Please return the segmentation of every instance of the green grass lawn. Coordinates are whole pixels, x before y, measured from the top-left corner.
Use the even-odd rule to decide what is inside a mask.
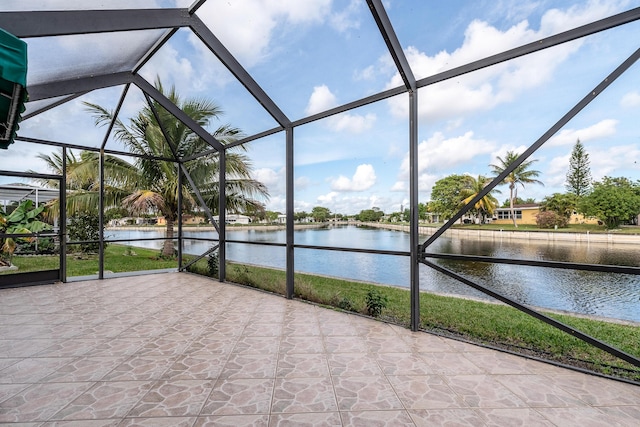
[[[420,323],[422,329],[451,337],[455,337],[520,353],[640,382],[640,369],[576,338],[508,306],[421,292],[420,307]],[[366,296],[374,288],[388,299],[379,319],[407,327],[410,323],[410,293],[405,289],[297,273],[295,277],[295,297],[331,307],[338,307],[360,313],[367,313]],[[636,357],[640,357],[640,327],[557,314],[549,314],[549,316]],[[230,263],[227,268],[227,280],[280,294],[285,294],[285,272],[274,269]],[[189,270],[207,276],[207,264],[203,258]]]
[[[117,272],[140,271],[171,268],[177,268],[177,261],[158,258],[160,250],[155,250],[140,248],[133,248],[129,246],[114,244],[109,244],[105,249],[105,271]],[[87,255],[75,254],[67,254],[67,277],[93,275],[98,274],[98,254]],[[20,268],[16,272],[29,272],[55,269],[59,269],[59,255],[50,256],[16,256],[12,257],[12,263]],[[10,274],[10,271],[3,274]]]

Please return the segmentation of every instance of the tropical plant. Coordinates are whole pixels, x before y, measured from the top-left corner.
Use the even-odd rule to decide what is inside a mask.
[[[67,191],[66,200],[67,215],[71,217],[78,213],[91,213],[98,215],[100,183],[100,153],[89,151],[82,151],[78,156],[71,150],[67,150],[64,160],[67,164],[63,164],[63,156],[60,151],[49,154],[40,153],[37,157],[44,161],[48,169],[57,175],[62,175],[64,169],[66,173],[65,178]],[[139,172],[133,165],[118,157],[106,154],[104,158],[104,187],[105,205],[122,208],[121,203],[122,199],[132,192],[139,181]],[[48,221],[59,217],[59,199],[54,199],[48,203],[46,213]],[[47,187],[58,188],[60,180],[36,179],[35,181]]]
[[[19,204],[18,207],[9,214],[5,214],[5,212],[0,209],[0,234],[31,234],[51,229],[50,225],[38,219],[45,209],[45,206],[35,207],[32,200],[26,200]],[[11,265],[11,259],[19,241],[32,242],[36,237],[26,237],[22,238],[10,237],[5,237],[0,239],[0,265]]]
[[[480,175],[478,175],[477,179],[467,174],[465,187],[460,192],[460,196],[462,199],[459,205],[464,206],[470,202],[491,182],[490,178]],[[472,208],[472,210],[477,216],[481,224],[487,216],[492,216],[498,204],[497,199],[489,191],[486,195],[476,202]],[[493,191],[500,192],[494,189]]]
[[[121,142],[133,153],[145,156],[182,159],[199,155],[211,149],[209,144],[155,101],[151,101],[153,108],[146,106],[125,125],[120,119],[114,118],[113,113],[96,104],[84,103],[95,119],[96,125],[106,125],[114,121],[114,138]],[[134,213],[158,212],[166,222],[165,241],[162,252],[163,256],[173,256],[173,231],[175,222],[178,218],[178,194],[183,193],[183,210],[194,210],[198,204],[195,190],[186,184],[178,188],[179,163],[154,160],[147,157],[139,157],[134,164],[139,172],[136,189],[122,200],[123,205]],[[259,208],[261,199],[269,198],[267,188],[260,182],[251,178],[251,163],[244,153],[229,149],[225,151],[226,169],[226,207],[231,212],[240,212],[252,208]],[[217,212],[219,204],[219,154],[201,156],[182,164],[195,184],[207,206],[213,212]],[[173,87],[166,91],[158,78],[154,87],[198,124],[205,128],[222,114],[221,109],[211,101],[203,99],[182,99]],[[225,124],[217,128],[212,134],[220,143],[227,144],[236,140],[241,135],[240,130]]]
[[[510,192],[510,214],[514,225],[517,229],[517,224],[514,206],[514,202],[517,197],[517,186],[519,185],[524,188],[525,184],[538,184],[543,185],[542,181],[535,179],[540,175],[539,171],[529,169],[537,160],[525,160],[511,172],[505,178],[501,184],[508,184]],[[491,164],[492,172],[497,176],[507,169],[519,158],[520,154],[513,151],[508,151],[504,157],[497,156],[498,164]]]

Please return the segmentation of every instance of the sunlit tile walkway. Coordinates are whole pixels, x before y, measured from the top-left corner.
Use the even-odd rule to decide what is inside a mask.
[[[44,286],[0,291],[0,424],[32,426],[341,426],[487,426],[640,426],[640,387],[590,376],[490,350],[407,330],[368,319],[182,273],[162,274]]]

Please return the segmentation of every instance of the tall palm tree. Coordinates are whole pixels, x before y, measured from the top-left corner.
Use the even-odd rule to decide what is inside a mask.
[[[459,194],[463,198],[460,204],[464,206],[472,200],[491,182],[491,178],[480,175],[478,175],[477,179],[467,174],[465,181],[465,186]],[[486,216],[492,216],[497,206],[498,202],[496,198],[490,192],[476,202],[473,208],[476,212],[481,224]],[[497,192],[499,192],[498,190],[491,190]]]
[[[523,162],[512,171],[504,180],[501,184],[508,184],[510,192],[510,213],[514,225],[517,229],[517,224],[514,206],[514,202],[517,198],[517,184],[524,188],[525,184],[537,184],[544,185],[542,182],[536,179],[540,174],[540,171],[530,169],[532,165],[538,160],[536,159]],[[497,156],[498,164],[491,164],[492,172],[497,176],[507,169],[512,164],[516,161],[520,154],[513,151],[508,151],[503,158]]]
[[[114,123],[114,137],[121,142],[133,153],[173,159],[174,153],[181,159],[210,150],[210,145],[156,102],[151,101],[159,120],[149,106],[144,107],[137,115],[131,118],[128,126],[117,118]],[[165,242],[162,252],[164,256],[172,256],[174,252],[172,243],[174,225],[178,217],[178,194],[182,192],[184,210],[190,210],[197,206],[195,193],[187,184],[178,189],[178,167],[177,163],[139,158],[134,163],[140,173],[136,189],[123,199],[123,205],[133,212],[142,213],[157,211],[166,221]],[[237,212],[261,205],[259,199],[268,199],[268,192],[264,184],[251,178],[252,167],[249,158],[242,152],[226,150],[226,184],[225,189],[227,210]],[[210,210],[216,213],[219,199],[219,155],[215,154],[200,157],[184,164]],[[221,109],[212,101],[204,99],[181,99],[173,86],[167,92],[157,78],[154,87],[201,126],[205,128],[222,114]],[[234,141],[241,135],[239,129],[223,124],[211,134],[224,145]],[[96,104],[84,103],[93,116],[97,125],[106,125],[114,119],[113,113]],[[163,130],[169,141],[164,138]]]

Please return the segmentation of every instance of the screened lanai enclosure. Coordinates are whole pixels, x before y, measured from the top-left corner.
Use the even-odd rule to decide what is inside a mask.
[[[48,202],[47,228],[21,235],[3,230],[2,239],[31,237],[31,245],[51,247],[51,254],[29,271],[14,270],[0,274],[2,287],[49,283],[163,270],[188,271],[215,258],[217,279],[260,287],[252,271],[262,268],[282,274],[284,296],[308,298],[308,274],[341,283],[328,300],[353,310],[349,286],[401,293],[383,303],[399,303],[408,316],[387,312],[386,320],[531,356],[640,381],[640,277],[638,212],[623,212],[619,229],[592,234],[582,223],[604,221],[572,204],[571,228],[525,226],[526,210],[566,193],[575,147],[581,143],[588,157],[581,157],[589,175],[584,192],[614,187],[611,194],[638,194],[640,169],[639,9],[637,1],[614,1],[486,2],[350,1],[264,2],[163,0],[95,2],[21,0],[0,4],[0,28],[28,43],[27,101],[14,142],[0,152],[0,186],[44,189],[59,193],[30,207]],[[559,357],[544,342],[566,334],[582,356]],[[526,335],[531,326],[538,350],[496,336],[501,333]],[[20,206],[27,198],[5,192],[1,208]],[[94,217],[96,235],[69,233]],[[452,177],[472,178],[476,189],[455,189]],[[370,211],[381,213],[372,224],[353,217]],[[625,328],[624,339],[611,338],[610,328]],[[461,317],[449,316],[452,307],[465,307]],[[449,210],[443,208],[450,197],[458,197]],[[497,320],[486,313],[501,310]],[[90,256],[78,249],[91,246]]]

